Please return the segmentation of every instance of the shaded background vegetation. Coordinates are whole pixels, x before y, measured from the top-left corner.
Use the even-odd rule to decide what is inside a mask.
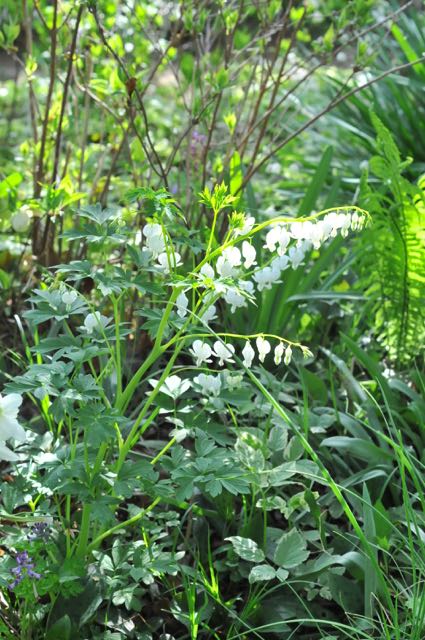
[[[230,314],[223,305],[218,311],[222,328],[237,333],[267,332],[307,343],[315,356],[306,361],[296,359],[283,375],[272,363],[255,372],[267,390],[283,407],[306,441],[290,430],[270,399],[246,387],[225,397],[225,404],[205,422],[217,449],[236,449],[241,470],[249,477],[250,493],[225,491],[214,497],[202,485],[192,496],[164,506],[147,523],[143,535],[155,543],[167,534],[167,545],[157,553],[187,552],[181,568],[175,570],[169,555],[147,577],[127,578],[134,552],[125,536],[98,552],[96,584],[76,569],[77,595],[63,589],[50,617],[46,600],[32,638],[40,638],[69,612],[73,633],[89,638],[197,638],[422,638],[424,631],[423,361],[425,268],[424,181],[425,116],[424,3],[371,0],[185,2],[88,0],[84,2],[4,1],[1,8],[0,169],[0,324],[2,384],[23,371],[39,331],[22,315],[30,289],[57,277],[48,268],[89,259],[99,273],[107,261],[99,250],[65,234],[85,231],[80,207],[95,204],[121,209],[125,223],[137,233],[148,218],[165,206],[160,189],[171,194],[186,226],[188,246],[207,241],[212,212],[198,200],[204,188],[224,181],[235,198],[234,208],[263,221],[279,213],[300,217],[340,205],[358,205],[369,211],[373,221],[364,233],[350,238],[337,237],[307,256],[305,268],[285,272],[281,282],[257,294],[255,306]],[[130,302],[122,312],[131,329],[124,366],[127,381],[150,351],[155,316],[141,317]],[[370,546],[364,550],[347,512],[335,498],[331,482],[310,465],[313,451],[332,475]],[[159,420],[147,431],[139,454],[149,459],[168,441],[169,423]],[[19,512],[26,506],[24,483],[10,484],[5,463],[3,513]],[[290,576],[289,582],[267,571],[257,582],[248,580],[252,562],[262,564],[263,553]],[[295,560],[279,562],[275,542],[295,530],[299,536],[280,545],[293,544]],[[77,287],[95,305],[102,303],[95,278],[85,274]],[[6,593],[5,637],[16,637],[13,595]],[[265,487],[254,469],[293,463]],[[227,536],[248,538],[263,548],[256,553],[224,541]],[[137,496],[128,493],[129,510],[155,492],[149,485]],[[122,250],[111,251],[110,268],[125,263]],[[185,447],[205,460],[196,436]],[[142,303],[154,314],[156,289]],[[27,419],[38,428],[38,412],[27,406]],[[161,472],[165,475],[179,463],[170,456]],[[271,552],[261,534],[267,528]],[[225,217],[217,237],[226,235]],[[142,536],[135,528],[131,541]],[[166,563],[174,569],[167,578]]]

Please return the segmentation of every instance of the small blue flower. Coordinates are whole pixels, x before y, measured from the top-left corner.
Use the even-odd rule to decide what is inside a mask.
[[[14,578],[13,582],[9,586],[9,590],[14,590],[23,580],[26,577],[37,580],[41,578],[41,574],[34,571],[34,564],[31,558],[29,557],[28,552],[24,551],[25,552],[18,553],[16,557],[17,566],[11,569],[11,573]]]
[[[38,540],[42,540],[47,541],[50,535],[50,529],[49,525],[45,522],[38,522],[31,526],[30,532],[27,535],[28,540],[31,541]]]

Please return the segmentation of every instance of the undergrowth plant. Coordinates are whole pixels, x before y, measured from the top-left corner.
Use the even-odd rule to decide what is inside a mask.
[[[417,179],[422,161],[420,107],[424,66],[421,2],[384,0],[149,0],[3,0],[0,9],[0,612],[0,640],[422,640],[425,636],[425,435],[425,383],[420,356],[425,335],[424,178]]]
[[[251,368],[273,356],[275,367],[288,366],[293,358],[311,355],[308,347],[275,334],[233,334],[221,331],[216,321],[219,306],[237,308],[254,303],[256,291],[279,279],[283,270],[298,269],[311,244],[317,249],[330,238],[363,227],[368,214],[354,207],[335,209],[301,219],[280,216],[263,223],[231,209],[235,199],[223,184],[202,192],[200,201],[212,212],[212,225],[205,242],[187,225],[173,198],[164,190],[135,189],[127,195],[129,203],[142,201],[152,214],[142,231],[134,235],[120,209],[86,205],[79,210],[79,228],[64,231],[64,237],[90,247],[90,257],[57,266],[30,296],[31,309],[24,313],[25,326],[18,317],[27,363],[16,354],[16,363],[27,369],[5,385],[0,420],[1,438],[16,445],[2,445],[2,458],[11,462],[13,480],[3,490],[3,519],[8,523],[0,575],[9,611],[5,623],[11,637],[18,628],[22,638],[37,638],[47,628],[47,637],[74,637],[103,610],[107,620],[121,604],[129,611],[142,611],[147,589],[158,579],[201,580],[210,598],[221,599],[213,568],[196,570],[182,560],[187,552],[182,536],[182,509],[188,521],[210,511],[209,501],[214,500],[226,526],[222,533],[238,557],[256,563],[247,577],[250,584],[275,579],[284,583],[291,570],[309,557],[308,541],[296,527],[296,510],[307,504],[319,523],[316,491],[294,495],[286,506],[284,501],[268,504],[267,489],[298,475],[313,473],[333,491],[367,551],[369,545],[346,500],[304,435],[286,428],[293,423]],[[262,400],[267,429],[244,434],[238,425],[242,415],[253,410],[252,382]],[[266,511],[275,507],[283,510],[293,527],[278,537],[267,528]],[[178,621],[198,627],[203,614],[194,612],[195,595],[185,603],[189,613],[174,613]],[[243,505],[241,535],[226,536],[238,501]],[[16,419],[23,395],[28,398],[26,432]],[[287,449],[286,462],[275,464],[271,452]],[[251,539],[253,519],[263,521],[262,534]],[[264,251],[256,251],[252,243],[264,231]],[[226,220],[225,237],[220,243],[216,229]],[[264,564],[268,544],[273,544],[272,562]],[[314,461],[295,462],[304,449]],[[270,453],[262,453],[261,438],[268,438]],[[252,492],[258,497],[249,509],[246,501]]]

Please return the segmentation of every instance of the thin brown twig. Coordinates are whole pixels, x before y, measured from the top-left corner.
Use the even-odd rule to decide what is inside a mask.
[[[131,101],[132,95],[136,95],[137,100],[145,127],[145,136],[151,151],[159,168],[157,169],[149,154],[147,156],[151,168],[162,178],[165,185],[168,189],[167,177],[164,168],[154,145],[150,136],[150,129],[147,115],[142,96],[137,86],[134,90],[133,94],[129,96],[129,102]],[[114,58],[122,70],[127,80],[128,81],[133,79],[122,59],[109,44],[103,27],[100,21],[96,5],[91,10],[95,20],[102,42]],[[135,132],[138,130],[133,116],[133,125]],[[139,141],[141,136],[138,133]],[[143,143],[145,148],[147,146]]]
[[[121,141],[119,145],[116,149],[111,161],[111,164],[106,177],[105,182],[99,200],[103,207],[107,205],[107,197],[110,184],[112,176],[114,172],[118,159],[121,154],[127,140],[128,134],[128,129],[126,129],[122,137]]]
[[[416,60],[393,67],[359,86],[352,89],[336,99],[334,98],[329,102],[327,106],[279,143],[269,152],[250,170],[246,174],[242,183],[237,192],[244,188],[253,175],[276,153],[318,120],[348,98],[362,90],[380,81],[389,75],[395,73],[405,70],[425,61],[425,55]]]
[[[47,22],[44,17],[38,5],[38,0],[34,0],[34,7],[45,29],[48,31],[50,30],[48,26]]]
[[[273,110],[277,95],[289,55],[289,53],[294,44],[297,33],[301,29],[305,16],[305,10],[300,19],[299,19],[292,32],[289,44],[286,51],[279,69],[277,80],[275,81],[273,90],[266,111],[270,114],[264,118],[259,132],[257,138],[250,162],[250,165],[254,163],[264,136],[270,116]],[[279,49],[280,47],[280,39],[279,41]],[[288,4],[291,5],[292,1]]]
[[[77,42],[79,28],[84,8],[84,4],[80,4],[78,10],[69,53],[69,58],[68,67],[64,84],[58,125],[57,130],[53,165],[52,180],[52,185],[56,182],[58,170],[61,142],[63,123],[69,86],[71,80],[74,58]]]
[[[37,119],[37,103],[32,84],[32,79],[28,78],[29,103],[30,109],[30,115],[34,142],[36,146],[38,142]],[[27,0],[23,0],[22,4],[23,8],[23,23],[25,35],[27,57],[32,55],[33,46],[32,29],[28,7]],[[35,171],[34,169],[33,175],[35,175]],[[34,163],[35,161],[35,155],[34,157]]]
[[[267,109],[266,111],[257,122],[252,122],[252,118],[246,132],[239,146],[239,151],[241,154],[254,130],[263,123],[265,119],[268,119],[273,112],[291,95],[321,67],[326,63],[322,60],[314,64],[284,95],[277,103],[273,105],[272,109]],[[353,35],[350,41],[350,45],[357,41],[369,33],[374,31],[388,22],[396,19],[411,6],[414,0],[409,0],[403,6],[387,15],[363,30]],[[347,45],[342,43],[331,52],[334,59]],[[314,58],[316,54],[312,53],[307,59],[303,61],[303,66],[307,69]],[[298,65],[293,65],[285,75],[286,79],[290,77],[294,69],[296,70]],[[266,91],[271,88],[267,87]]]
[[[41,193],[44,171],[44,165],[48,128],[51,105],[56,77],[57,38],[58,0],[54,0],[53,9],[53,22],[50,30],[50,66],[49,83],[45,107],[45,114],[43,120],[38,163],[34,188],[34,197],[38,199]],[[40,218],[36,218],[33,225],[32,248],[34,254],[37,255],[43,251],[43,246],[39,246]],[[49,219],[47,216],[46,225],[47,227]],[[45,232],[43,242],[47,237]]]

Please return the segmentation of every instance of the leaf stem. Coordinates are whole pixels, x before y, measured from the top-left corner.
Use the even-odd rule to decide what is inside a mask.
[[[142,517],[151,511],[160,501],[160,497],[157,497],[147,508],[141,511],[137,514],[131,518],[112,527],[95,538],[90,545],[89,544],[86,551],[88,555],[106,538],[113,534],[117,531],[121,529],[134,524],[139,521]]]

